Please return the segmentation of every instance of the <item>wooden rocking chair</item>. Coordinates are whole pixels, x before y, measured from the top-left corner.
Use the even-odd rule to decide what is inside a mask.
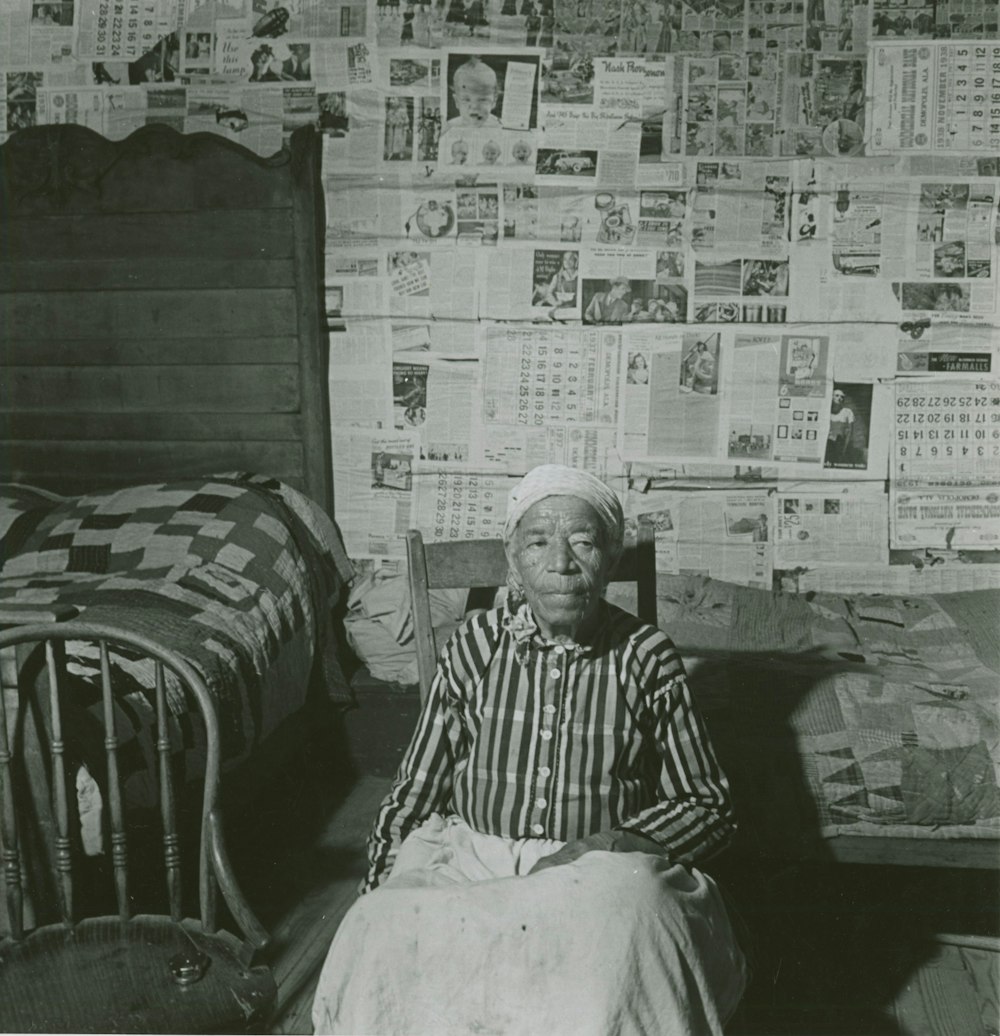
[[[266,944],[268,937],[240,893],[227,857],[218,807],[220,752],[217,718],[206,686],[192,666],[145,638],[96,623],[74,620],[14,626],[0,632],[0,653],[9,675],[0,688],[0,833],[8,933],[0,937],[0,1030],[30,1032],[235,1032],[259,1030],[267,1021],[277,993],[268,968],[251,965],[252,954]],[[163,913],[134,913],[138,897],[130,868],[133,835],[131,814],[124,807],[110,657],[121,648],[152,660],[155,700],[159,846],[156,873],[156,894]],[[95,862],[84,851],[74,760],[67,753],[69,702],[65,643],[70,640],[96,643],[99,656],[105,787],[101,788],[110,851],[98,868],[105,899],[103,916],[86,916],[99,896],[81,894]],[[206,731],[207,758],[198,825],[188,845],[173,779],[167,708],[168,671],[196,704]],[[243,940],[218,928],[217,893],[220,889]],[[185,879],[190,871],[197,889],[196,918],[186,916]],[[0,614],[0,622],[25,621],[22,610]],[[8,679],[13,661],[17,682]]]

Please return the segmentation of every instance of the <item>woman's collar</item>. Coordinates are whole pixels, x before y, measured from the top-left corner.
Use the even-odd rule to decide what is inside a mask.
[[[509,595],[501,608],[501,626],[513,638],[515,653],[522,663],[531,648],[549,650],[559,646],[569,653],[589,656],[595,652],[602,627],[606,625],[603,619],[608,606],[602,597],[598,604],[598,610],[586,633],[576,642],[558,644],[543,635],[527,601],[522,599],[512,599]]]

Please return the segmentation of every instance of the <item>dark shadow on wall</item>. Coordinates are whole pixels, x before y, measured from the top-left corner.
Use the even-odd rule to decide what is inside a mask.
[[[795,742],[792,717],[821,680],[838,672],[837,662],[808,652],[767,657],[730,651],[688,662],[690,688],[706,717],[719,760],[730,779],[740,827],[735,844],[704,867],[723,887],[751,963],[752,976],[744,1001],[726,1031],[733,1036],[871,1036],[902,1032],[891,1007],[918,969],[940,952],[934,933],[953,932],[996,935],[1000,913],[1000,892],[995,871],[836,862],[820,830],[820,821]],[[895,847],[897,858],[906,859],[902,839]],[[845,660],[841,671],[857,668]]]

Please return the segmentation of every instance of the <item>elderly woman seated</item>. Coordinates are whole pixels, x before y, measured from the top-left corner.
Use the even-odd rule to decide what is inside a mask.
[[[718,890],[695,864],[725,846],[734,830],[729,791],[685,682],[681,660],[668,637],[601,598],[623,544],[624,520],[618,497],[593,475],[550,464],[532,471],[511,491],[505,531],[510,593],[502,606],[469,618],[447,643],[415,733],[369,837],[369,869],[361,894],[338,929],[322,973],[313,1009],[316,1033],[499,1034],[683,1036],[718,1033],[744,991],[744,963]]]

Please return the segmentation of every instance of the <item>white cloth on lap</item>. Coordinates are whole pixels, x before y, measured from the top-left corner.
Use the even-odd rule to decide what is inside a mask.
[[[354,905],[339,928],[322,971],[312,1012],[316,1034],[459,1036],[488,1033],[506,1036],[700,1036],[719,1033],[741,997],[746,973],[719,891],[708,876],[649,854],[593,851],[569,863],[527,875],[537,859],[559,849],[561,842],[539,839],[507,839],[475,832],[458,818],[433,816],[404,841],[389,879]]]

